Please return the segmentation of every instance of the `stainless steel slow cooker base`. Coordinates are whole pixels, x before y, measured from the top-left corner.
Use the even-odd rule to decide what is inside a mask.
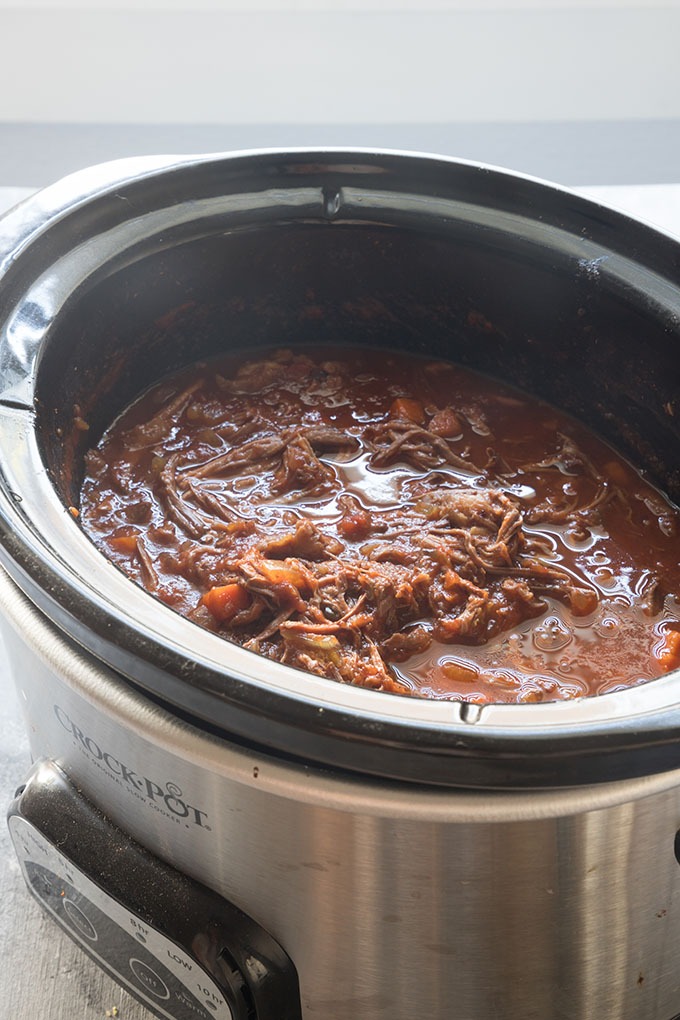
[[[525,1020],[670,1020],[680,1012],[680,873],[675,846],[680,820],[680,775],[676,772],[626,782],[550,792],[478,794],[367,780],[275,760],[208,735],[168,714],[63,637],[4,575],[0,578],[0,598],[7,623],[3,635],[26,714],[33,755],[57,762],[77,787],[117,825],[155,855],[235,904],[276,940],[298,971],[303,1020],[409,1020],[413,1017]]]
[[[673,239],[550,184],[480,165],[412,154],[340,150],[290,151],[131,160],[83,171],[32,198],[0,221],[0,558],[0,588],[11,667],[23,701],[32,752],[43,763],[15,807],[12,826],[32,825],[38,846],[61,841],[60,816],[72,815],[85,836],[106,817],[112,840],[133,855],[147,851],[153,874],[200,885],[270,939],[267,959],[291,962],[279,1016],[268,1017],[251,973],[249,1020],[282,1020],[297,1008],[309,1020],[668,1020],[680,1014],[680,840],[680,673],[597,698],[530,705],[472,705],[388,695],[312,676],[256,655],[184,620],[131,582],[96,550],[77,525],[77,504],[85,454],[124,406],[167,371],[232,350],[257,351],[272,345],[352,343],[446,358],[504,379],[575,414],[620,449],[675,499],[679,500],[680,246]],[[70,859],[65,845],[53,862],[74,890],[93,895],[102,914],[130,895],[115,881],[106,889],[104,860]],[[179,904],[158,921],[157,939],[168,938],[185,916]],[[41,820],[34,810],[53,788],[60,808]],[[146,910],[142,901],[119,905],[127,924]],[[181,937],[170,950],[189,963]],[[232,955],[236,979],[248,969]]]

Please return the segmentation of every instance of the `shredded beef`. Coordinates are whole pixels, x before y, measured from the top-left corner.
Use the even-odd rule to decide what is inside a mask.
[[[593,690],[579,678],[588,673],[592,649],[612,618],[619,620],[627,592],[597,565],[615,563],[639,597],[639,615],[663,669],[672,668],[679,625],[666,593],[679,590],[675,510],[641,481],[634,497],[613,479],[633,477],[629,469],[611,463],[613,455],[554,411],[491,388],[453,366],[373,353],[327,360],[283,350],[212,372],[203,365],[197,378],[164,385],[126,413],[89,458],[82,517],[88,532],[120,565],[156,595],[198,623],[258,653],[325,678],[394,693],[421,693],[483,701],[575,696]],[[550,655],[526,647],[552,612],[570,652]],[[653,532],[648,564],[633,564],[622,522],[637,536]],[[638,655],[641,627],[632,608],[629,645],[614,657],[618,670]],[[584,634],[577,669],[569,657]],[[642,672],[636,664],[630,682]]]

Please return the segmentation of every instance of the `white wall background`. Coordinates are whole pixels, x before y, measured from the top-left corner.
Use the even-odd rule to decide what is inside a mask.
[[[0,122],[256,124],[468,123],[680,118],[680,0],[646,3],[617,0],[524,0],[423,0],[369,0],[364,4],[341,0],[153,0],[22,0],[0,0]]]
[[[506,10],[579,9],[598,9],[619,10],[623,9],[676,8],[680,6],[679,0],[661,0],[647,4],[634,0],[364,0],[263,0],[171,0],[51,0],[0,0],[0,9],[66,10],[82,9],[185,11],[215,10],[249,12],[260,10],[289,12],[308,11],[364,12],[368,11],[397,12]]]

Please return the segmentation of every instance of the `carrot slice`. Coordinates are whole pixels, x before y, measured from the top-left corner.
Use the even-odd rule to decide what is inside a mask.
[[[258,566],[261,573],[268,581],[275,585],[289,585],[301,594],[310,594],[316,586],[315,578],[304,566],[287,558],[284,562],[271,559],[263,559],[258,562]]]
[[[240,611],[250,606],[251,598],[248,592],[237,583],[232,583],[226,585],[213,587],[204,594],[200,600],[217,620],[221,622],[228,622]]]
[[[116,550],[123,553],[134,554],[137,550],[137,534],[127,535],[117,536],[110,539],[110,544]]]
[[[664,636],[664,643],[656,653],[661,669],[665,672],[670,672],[677,668],[680,668],[680,631],[676,630],[668,630]]]
[[[408,398],[402,397],[394,400],[390,408],[390,417],[397,418],[407,419],[419,425],[424,424],[425,418],[425,414],[422,404],[418,401]]]

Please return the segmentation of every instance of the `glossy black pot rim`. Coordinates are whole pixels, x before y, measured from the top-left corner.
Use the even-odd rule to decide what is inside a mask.
[[[427,784],[494,789],[570,786],[623,779],[680,767],[680,672],[624,692],[560,703],[476,706],[387,695],[324,680],[264,659],[197,628],[135,586],[93,548],[55,490],[43,460],[35,426],[34,391],[42,350],[62,309],[89,276],[159,231],[176,231],[179,237],[198,219],[224,214],[225,202],[213,192],[215,176],[223,180],[229,215],[242,216],[257,207],[280,215],[341,221],[344,216],[377,216],[392,194],[407,195],[414,216],[450,214],[478,216],[480,224],[502,220],[508,230],[523,230],[548,250],[552,243],[573,254],[575,264],[601,262],[672,328],[680,332],[680,246],[672,238],[548,183],[483,165],[421,154],[337,149],[269,151],[120,161],[83,171],[37,194],[0,221],[0,561],[18,585],[58,628],[141,690],[198,725],[276,754],[351,772]],[[271,176],[271,187],[253,199],[247,184],[253,176]],[[194,185],[209,180],[212,191],[197,199]]]

